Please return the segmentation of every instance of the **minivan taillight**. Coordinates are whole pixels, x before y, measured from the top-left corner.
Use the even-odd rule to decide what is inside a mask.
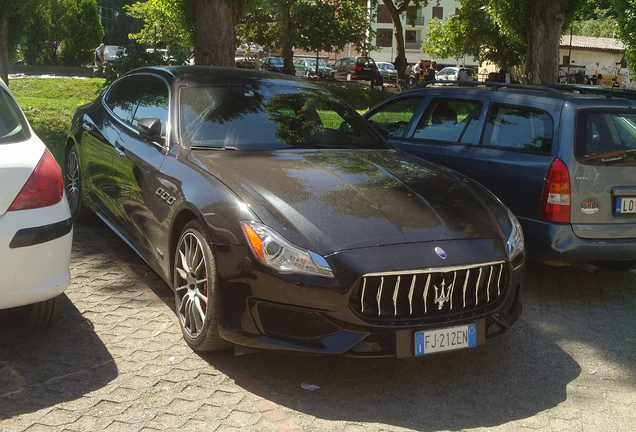
[[[547,176],[541,207],[540,220],[551,222],[569,223],[571,211],[571,193],[569,173],[567,167],[563,161],[555,159],[550,166]]]
[[[371,69],[372,72],[376,72],[377,71],[377,67],[376,66],[372,66]]]
[[[64,189],[62,171],[59,165],[48,149],[45,149],[44,153],[35,169],[10,206],[7,211],[23,210],[50,206],[56,204],[62,200]]]
[[[362,66],[358,65],[354,65],[353,70],[356,71],[360,71],[364,68]]]

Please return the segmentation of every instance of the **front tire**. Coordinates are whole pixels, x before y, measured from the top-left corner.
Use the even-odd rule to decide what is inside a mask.
[[[174,259],[174,277],[173,282],[176,310],[185,341],[194,351],[217,351],[232,346],[220,337],[218,332],[219,318],[218,291],[218,280],[214,258],[207,235],[198,221],[191,221],[184,228],[179,240]]]
[[[64,180],[66,192],[72,217],[74,221],[81,222],[87,219],[88,215],[88,211],[84,205],[83,200],[81,174],[77,149],[74,144],[66,155],[65,166],[65,173]]]

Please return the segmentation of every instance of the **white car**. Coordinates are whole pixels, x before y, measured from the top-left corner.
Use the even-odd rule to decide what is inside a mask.
[[[466,71],[466,74],[469,81],[477,80],[477,76],[475,70],[470,68],[446,67],[436,73],[436,79],[439,80],[455,81],[459,80],[459,71],[462,70]]]
[[[16,308],[19,317],[27,326],[34,327],[48,324],[59,315],[63,302],[63,293],[70,281],[69,265],[72,240],[72,221],[64,186],[61,168],[47,148],[34,133],[21,110],[4,82],[0,79],[0,309]]]

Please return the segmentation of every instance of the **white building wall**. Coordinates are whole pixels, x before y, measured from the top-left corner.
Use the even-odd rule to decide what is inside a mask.
[[[584,68],[584,74],[590,76],[597,74],[602,74],[604,78],[604,84],[610,86],[613,77],[620,77],[619,82],[626,87],[633,87],[630,85],[629,70],[626,68],[621,68],[622,53],[618,51],[587,50],[573,47],[570,52],[569,47],[560,46],[560,74],[565,75],[568,71],[568,67],[564,65],[564,56],[570,56],[570,64],[569,73],[575,73]]]
[[[444,20],[451,15],[455,15],[455,10],[460,7],[460,3],[453,0],[440,0],[438,3],[434,1],[424,8],[420,9],[417,14],[418,18],[414,26],[407,23],[406,15],[405,13],[401,20],[405,35],[407,30],[416,32],[416,42],[413,44],[407,44],[405,52],[408,63],[415,63],[420,60],[433,60],[437,62],[438,66],[464,66],[475,67],[479,65],[473,57],[467,57],[459,59],[450,58],[448,59],[441,59],[435,58],[421,51],[420,47],[423,40],[425,40],[428,26],[428,22],[433,16],[433,7],[442,7]],[[393,62],[397,54],[397,50],[395,38],[393,35],[391,47],[384,47],[379,51],[374,51],[369,54],[377,61]],[[393,27],[392,23],[372,23],[373,30],[384,29],[393,31]],[[381,6],[384,3],[379,2]]]

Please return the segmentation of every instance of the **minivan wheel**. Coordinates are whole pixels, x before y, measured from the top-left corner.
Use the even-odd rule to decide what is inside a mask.
[[[220,337],[218,330],[219,320],[218,287],[218,280],[214,258],[207,235],[199,222],[195,220],[188,223],[181,234],[175,254],[173,286],[175,294],[176,311],[184,338],[187,343],[194,351],[216,351],[232,346]]]
[[[45,326],[50,324],[56,320],[62,312],[64,305],[64,294],[61,294],[56,297],[33,304],[31,304],[17,308],[16,310],[18,322],[26,327],[33,328]]]

